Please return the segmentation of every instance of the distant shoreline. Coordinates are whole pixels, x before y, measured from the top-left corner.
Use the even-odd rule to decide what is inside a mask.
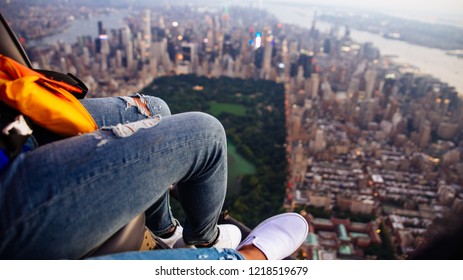
[[[463,59],[445,53],[455,49],[445,50],[415,44],[401,40],[391,39],[385,38],[379,34],[358,29],[349,25],[352,40],[359,43],[371,42],[374,46],[380,50],[382,56],[392,57],[395,64],[409,64],[419,69],[422,74],[432,76],[451,86],[456,88],[460,96],[463,96],[463,79],[460,78],[463,73]],[[296,14],[293,7],[278,5],[271,5],[266,9],[271,13],[277,16],[281,22],[288,24],[294,24],[306,28],[310,28],[315,14],[318,9],[314,7],[303,10],[297,10]],[[333,24],[317,18],[316,23],[316,29],[328,31]]]

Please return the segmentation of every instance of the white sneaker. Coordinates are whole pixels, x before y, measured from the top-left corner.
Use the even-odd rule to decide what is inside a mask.
[[[219,235],[215,243],[210,247],[221,248],[230,248],[234,249],[238,246],[240,242],[242,237],[241,232],[238,227],[230,224],[222,224],[218,225],[219,231]],[[186,245],[183,240],[183,227],[178,224],[176,230],[172,236],[166,239],[160,238],[159,239],[171,248],[196,248],[192,245]]]
[[[196,245],[197,246],[191,245],[184,245],[181,247],[194,248],[208,248],[212,247],[224,249],[225,248],[229,248],[234,249],[238,246],[240,242],[242,237],[241,232],[237,226],[229,224],[222,224],[218,225],[219,235],[216,239],[214,244],[206,246]]]
[[[219,231],[219,235],[216,242],[212,247],[219,248],[229,248],[234,249],[240,244],[242,235],[240,230],[237,226],[230,224],[220,224],[222,225],[218,225]]]
[[[184,247],[183,238],[183,228],[178,222],[177,225],[176,229],[174,233],[171,237],[167,238],[163,238],[157,237],[170,248]]]
[[[252,244],[264,253],[268,260],[280,260],[291,255],[293,253],[300,247],[307,237],[308,231],[308,224],[304,217],[296,213],[285,213],[271,217],[262,222],[249,234],[247,238],[240,243],[236,250],[240,250],[243,246]]]

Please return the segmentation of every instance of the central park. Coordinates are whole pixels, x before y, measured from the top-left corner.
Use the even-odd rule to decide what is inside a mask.
[[[224,207],[236,218],[251,227],[256,225],[259,221],[269,216],[282,212],[282,207],[285,194],[285,184],[287,172],[287,163],[285,151],[286,132],[285,127],[284,86],[275,82],[263,80],[247,80],[223,77],[210,79],[193,75],[183,75],[179,76],[168,76],[156,79],[140,93],[160,97],[168,104],[173,114],[188,111],[199,111],[208,113],[219,119],[226,130],[228,142],[228,192]]]

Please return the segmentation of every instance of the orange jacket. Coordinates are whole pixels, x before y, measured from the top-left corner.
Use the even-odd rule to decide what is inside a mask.
[[[64,136],[72,136],[82,133],[91,132],[97,129],[97,125],[91,116],[75,96],[68,91],[77,92],[82,92],[81,89],[74,87],[63,82],[52,80],[37,72],[5,56],[0,55],[0,100],[9,106],[17,110],[28,117],[37,124],[51,131]]]

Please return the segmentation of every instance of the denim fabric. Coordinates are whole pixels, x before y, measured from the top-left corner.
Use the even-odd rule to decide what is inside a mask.
[[[184,249],[164,250],[160,250],[137,252],[131,252],[109,255],[93,258],[91,260],[245,260],[244,256],[239,253],[233,249],[224,249],[209,248],[205,249]]]
[[[74,259],[80,257],[104,241],[138,214],[146,210],[151,229],[157,234],[165,233],[174,226],[174,219],[171,214],[168,199],[168,186],[177,184],[180,202],[186,214],[183,233],[185,242],[193,245],[206,244],[214,240],[217,235],[217,223],[226,193],[227,159],[225,131],[219,121],[207,114],[194,112],[171,115],[168,107],[161,99],[150,97],[141,97],[148,104],[149,112],[143,111],[126,98],[86,99],[82,101],[101,129],[93,133],[89,133],[50,143],[18,156],[0,178],[0,259]]]

